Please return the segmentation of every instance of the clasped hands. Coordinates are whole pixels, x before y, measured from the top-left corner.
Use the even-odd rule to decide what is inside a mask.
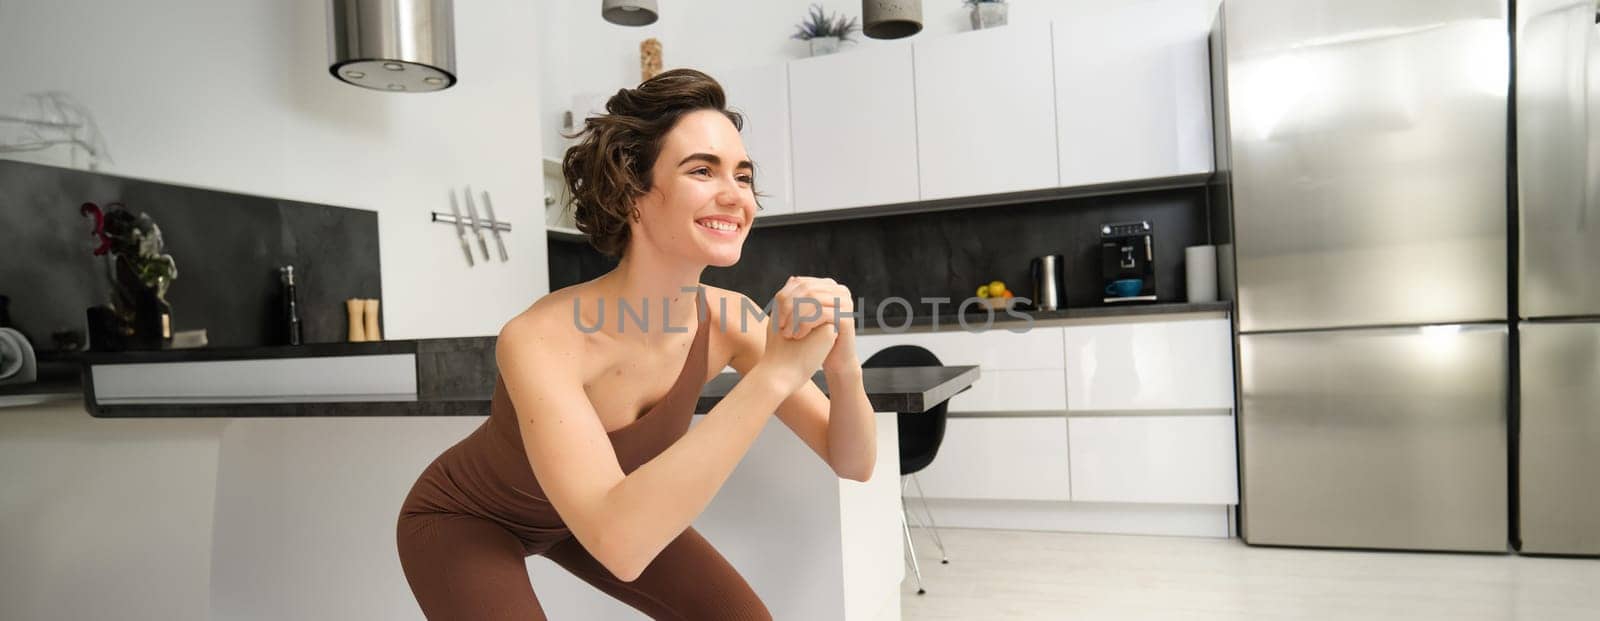
[[[854,299],[848,288],[832,279],[792,275],[771,301],[772,315],[768,317],[766,347],[763,359],[783,364],[808,377],[820,366],[829,377],[846,373],[859,374],[860,370],[855,348]]]

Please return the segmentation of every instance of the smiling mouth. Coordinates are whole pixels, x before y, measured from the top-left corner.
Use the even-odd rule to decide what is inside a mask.
[[[702,220],[695,222],[700,226],[712,230],[722,232],[735,233],[739,231],[741,227],[737,224],[720,220]]]

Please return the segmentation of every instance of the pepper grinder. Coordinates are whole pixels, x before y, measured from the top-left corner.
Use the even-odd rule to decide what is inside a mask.
[[[298,305],[293,266],[287,265],[280,268],[283,302],[283,326],[286,343],[290,345],[300,345],[302,341],[301,319],[298,315]]]
[[[364,300],[357,298],[351,298],[346,300],[348,323],[348,334],[347,341],[352,342],[362,342],[368,340],[365,333],[363,316],[365,305]]]
[[[365,299],[364,304],[365,328],[364,330],[367,341],[382,341],[381,332],[379,326],[379,299]]]

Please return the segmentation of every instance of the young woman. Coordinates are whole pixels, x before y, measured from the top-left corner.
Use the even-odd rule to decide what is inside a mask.
[[[595,587],[657,619],[769,619],[768,610],[738,572],[691,527],[774,414],[843,478],[866,481],[876,459],[875,419],[863,389],[854,347],[851,293],[830,278],[791,277],[776,294],[771,317],[742,310],[761,307],[741,294],[700,284],[705,267],[735,265],[757,210],[754,170],[739,135],[742,117],[726,108],[723,91],[711,77],[693,70],[673,70],[612,96],[602,116],[590,118],[562,164],[579,227],[601,251],[621,258],[616,268],[604,276],[548,294],[505,325],[497,342],[498,377],[489,416],[482,426],[428,465],[404,502],[397,530],[401,566],[422,609],[430,619],[545,619],[523,561],[532,553],[545,556]],[[702,385],[727,365],[739,370],[742,380],[691,430],[689,425]],[[825,372],[832,399],[807,380],[819,366]]]

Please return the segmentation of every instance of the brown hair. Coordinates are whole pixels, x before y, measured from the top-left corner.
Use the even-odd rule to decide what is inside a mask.
[[[651,173],[666,135],[686,113],[704,109],[715,110],[725,115],[737,129],[742,129],[743,115],[727,109],[724,91],[716,81],[705,73],[691,69],[675,69],[661,73],[632,89],[621,89],[606,102],[606,114],[586,118],[582,129],[567,137],[580,140],[563,155],[562,170],[578,229],[586,234],[593,248],[607,255],[620,257],[627,247],[631,233],[627,221],[632,217],[634,200],[652,188]]]

